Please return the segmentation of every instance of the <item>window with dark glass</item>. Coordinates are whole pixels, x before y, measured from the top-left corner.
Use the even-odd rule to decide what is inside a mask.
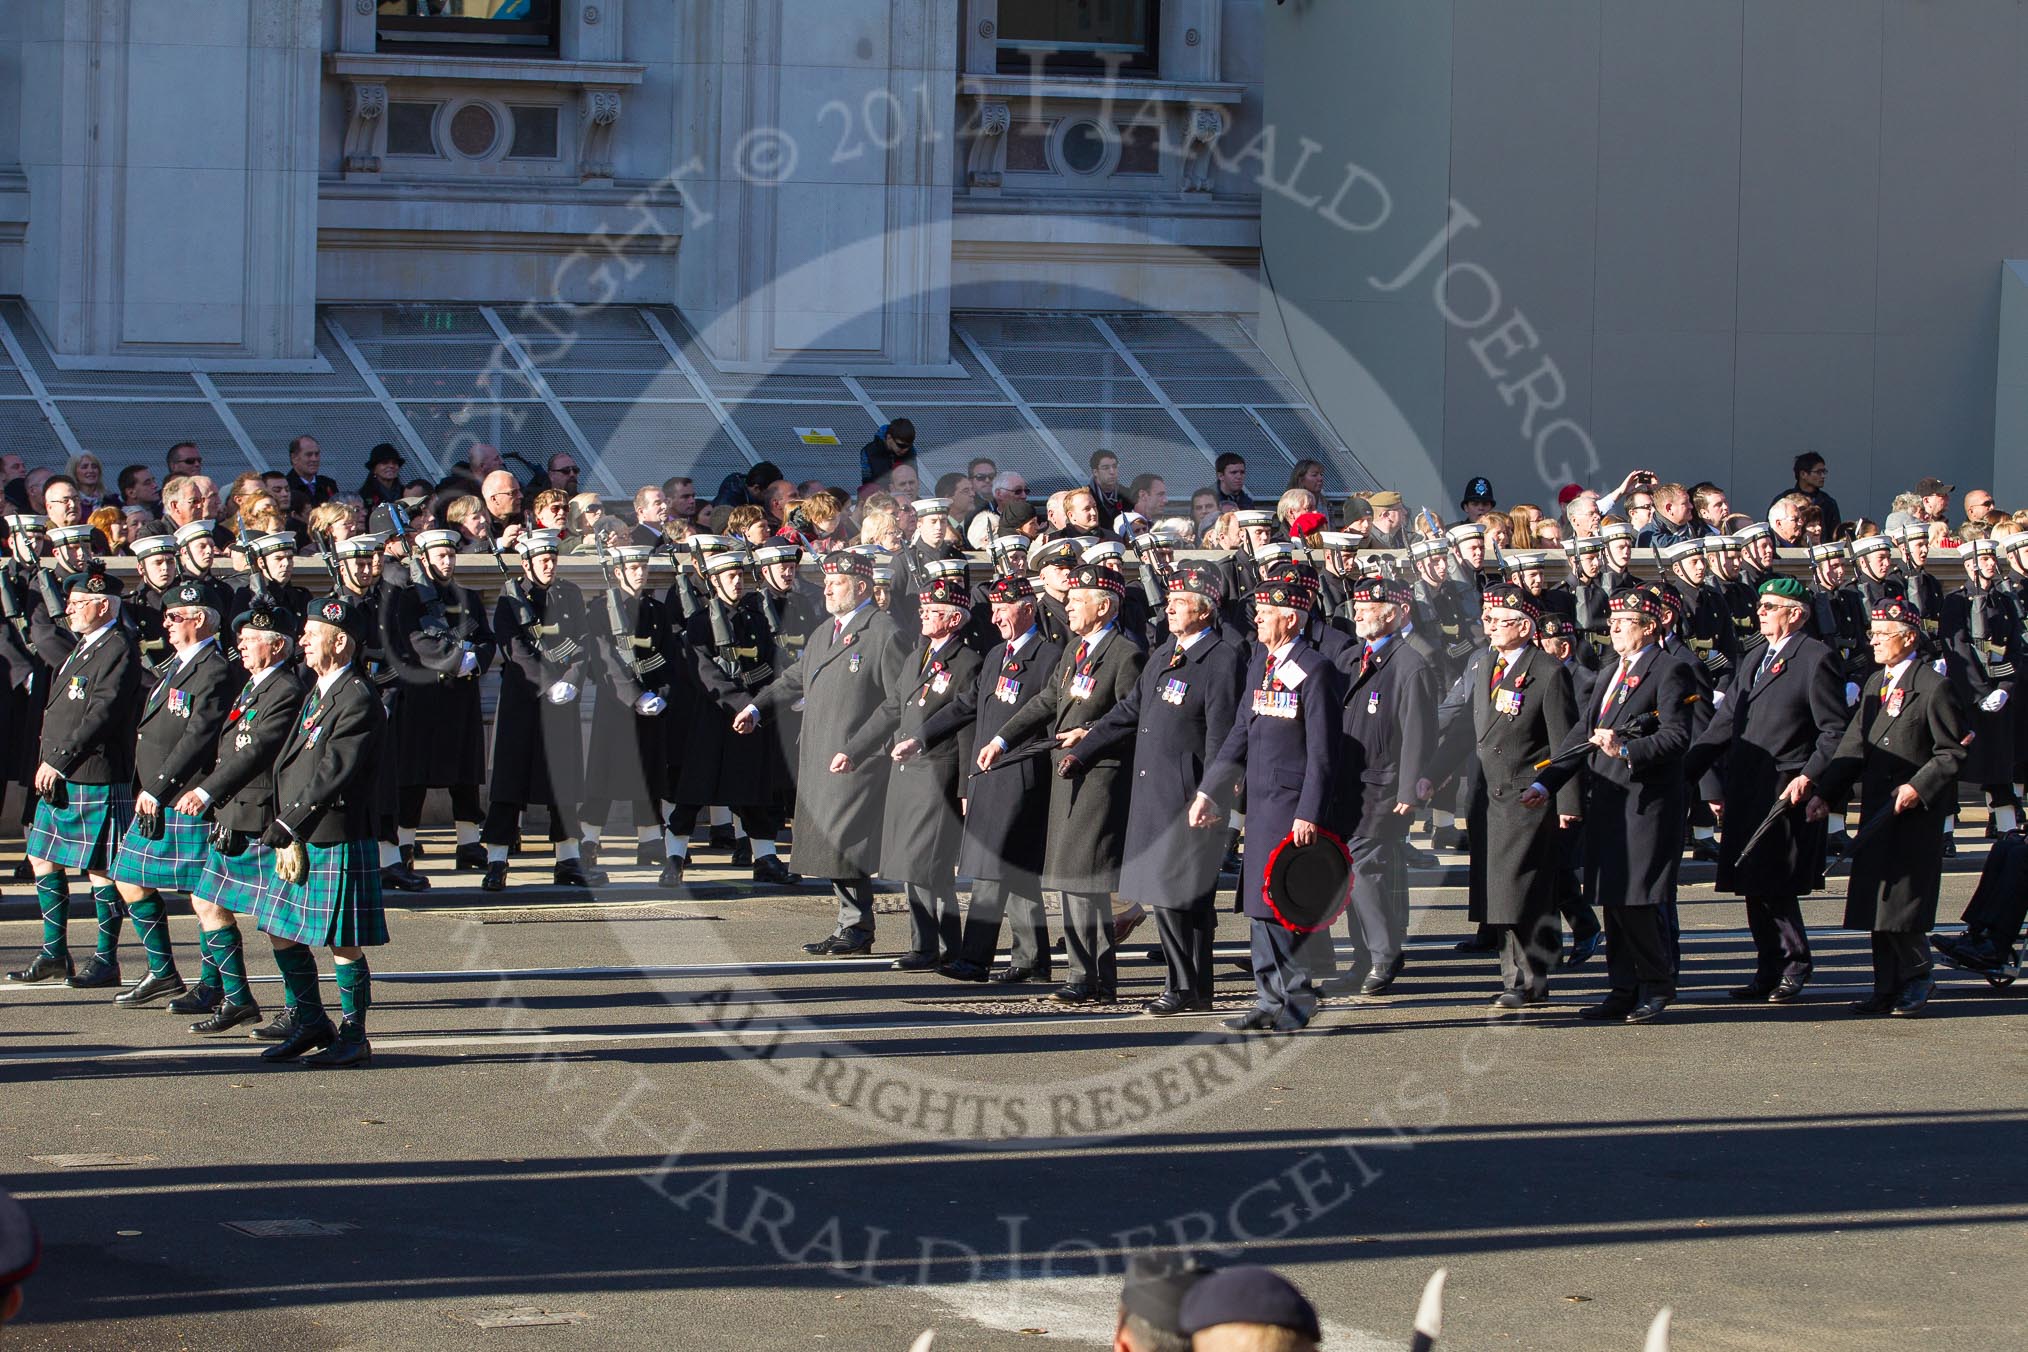
[[[1003,72],[1041,71],[1054,73],[1154,75],[1157,66],[1160,0],[999,0],[997,28],[998,65]]]
[[[533,56],[555,55],[558,49],[558,17],[560,0],[378,0],[377,43],[381,50],[421,51],[473,55],[493,53]]]

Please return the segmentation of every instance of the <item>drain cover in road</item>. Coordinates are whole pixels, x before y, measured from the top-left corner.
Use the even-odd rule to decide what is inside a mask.
[[[555,1312],[534,1308],[515,1308],[502,1310],[484,1311],[469,1317],[480,1328],[507,1328],[572,1325],[589,1321],[590,1316],[582,1311]]]
[[[31,1155],[30,1160],[64,1168],[107,1167],[131,1166],[154,1161],[158,1158],[153,1155],[121,1155],[102,1153],[74,1153],[65,1154]]]
[[[358,1228],[353,1224],[341,1222],[323,1222],[302,1218],[251,1220],[224,1222],[225,1227],[257,1239],[336,1236]]]

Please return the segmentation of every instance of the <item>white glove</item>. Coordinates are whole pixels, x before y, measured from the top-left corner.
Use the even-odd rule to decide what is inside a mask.
[[[457,675],[461,677],[468,677],[474,675],[478,671],[479,663],[475,653],[468,645],[461,654],[460,666]]]
[[[1858,684],[1851,682],[1847,682],[1845,688],[1845,696],[1848,707],[1856,707],[1862,690]]]
[[[2008,702],[2009,694],[2006,689],[1995,689],[1982,699],[1979,706],[1982,711],[1990,713],[1996,713],[2002,710]]]
[[[634,708],[637,714],[643,716],[657,716],[667,708],[666,700],[653,691],[643,694],[635,703]]]
[[[1714,710],[1722,706],[1725,700],[1726,692],[1722,690],[1714,692],[1712,696],[1712,706]]]
[[[558,681],[551,686],[545,694],[550,703],[557,705],[569,703],[578,696],[578,688],[565,681]]]

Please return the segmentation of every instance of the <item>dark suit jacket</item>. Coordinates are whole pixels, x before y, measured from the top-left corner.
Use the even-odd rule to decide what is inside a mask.
[[[1393,815],[1397,803],[1414,803],[1414,785],[1420,777],[1436,778],[1438,684],[1436,674],[1421,651],[1398,634],[1381,646],[1370,663],[1363,661],[1367,645],[1355,639],[1338,653],[1335,664],[1344,672],[1344,700],[1341,727],[1345,740],[1333,829],[1348,837],[1405,832],[1408,818]]]
[[[1273,691],[1266,675],[1266,651],[1256,647],[1249,661],[1239,709],[1229,734],[1198,789],[1215,803],[1230,807],[1244,784],[1247,821],[1241,898],[1245,914],[1260,921],[1274,918],[1262,894],[1268,860],[1299,818],[1326,827],[1335,792],[1336,759],[1342,704],[1342,675],[1322,655],[1298,638],[1286,661],[1302,674],[1292,690]],[[1276,694],[1294,695],[1294,716],[1266,712]],[[1278,675],[1273,684],[1287,686]]]
[[[169,680],[155,682],[143,702],[137,728],[135,763],[137,790],[149,793],[166,806],[211,769],[216,753],[219,733],[243,674],[237,665],[227,659],[218,642],[211,643],[195,659],[175,671]]]
[[[303,674],[290,664],[276,668],[256,686],[247,679],[227,713],[218,738],[215,765],[199,786],[209,796],[215,818],[228,829],[258,836],[276,817],[275,760],[301,709],[308,684]]]
[[[1006,883],[1010,891],[1033,898],[1038,895],[1047,827],[1049,796],[1045,788],[1049,760],[1037,756],[980,773],[967,762],[967,803],[958,869],[964,876]],[[1004,641],[989,651],[978,674],[972,735],[974,747],[990,742],[1017,711],[1042,693],[1063,660],[1063,649],[1037,632],[1011,661]]]
[[[355,664],[340,675],[320,700],[313,679],[301,713],[293,722],[276,758],[277,819],[297,838],[322,847],[374,839],[375,783],[385,718],[378,692]]]
[[[56,768],[67,780],[82,784],[125,784],[133,777],[134,730],[140,709],[139,691],[140,667],[132,639],[117,620],[101,638],[65,657],[52,675],[41,731],[40,760]]]

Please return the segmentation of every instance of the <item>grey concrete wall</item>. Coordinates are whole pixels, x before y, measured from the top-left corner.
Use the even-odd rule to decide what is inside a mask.
[[[1640,463],[1686,483],[1709,476],[1754,511],[1788,483],[1788,460],[1803,448],[1824,452],[1845,514],[1884,512],[1887,498],[1929,471],[1965,487],[1996,482],[1995,408],[2002,260],[2028,255],[2028,181],[2018,129],[2028,105],[2028,12],[2012,0],[1297,0],[1268,10],[1268,118],[1285,147],[1306,136],[1324,147],[1295,191],[1264,193],[1263,341],[1286,367],[1306,370],[1319,403],[1373,466],[1417,496],[1454,502],[1466,477],[1489,474],[1503,503],[1549,500],[1567,468],[1593,483]],[[1390,219],[1366,233],[1332,225],[1310,195],[1329,191],[1323,164],[1367,168],[1391,191]],[[1411,285],[1382,290],[1443,227],[1447,202],[1468,220]],[[1585,429],[1600,466],[1590,474],[1575,426],[1540,437],[1561,416]]]

